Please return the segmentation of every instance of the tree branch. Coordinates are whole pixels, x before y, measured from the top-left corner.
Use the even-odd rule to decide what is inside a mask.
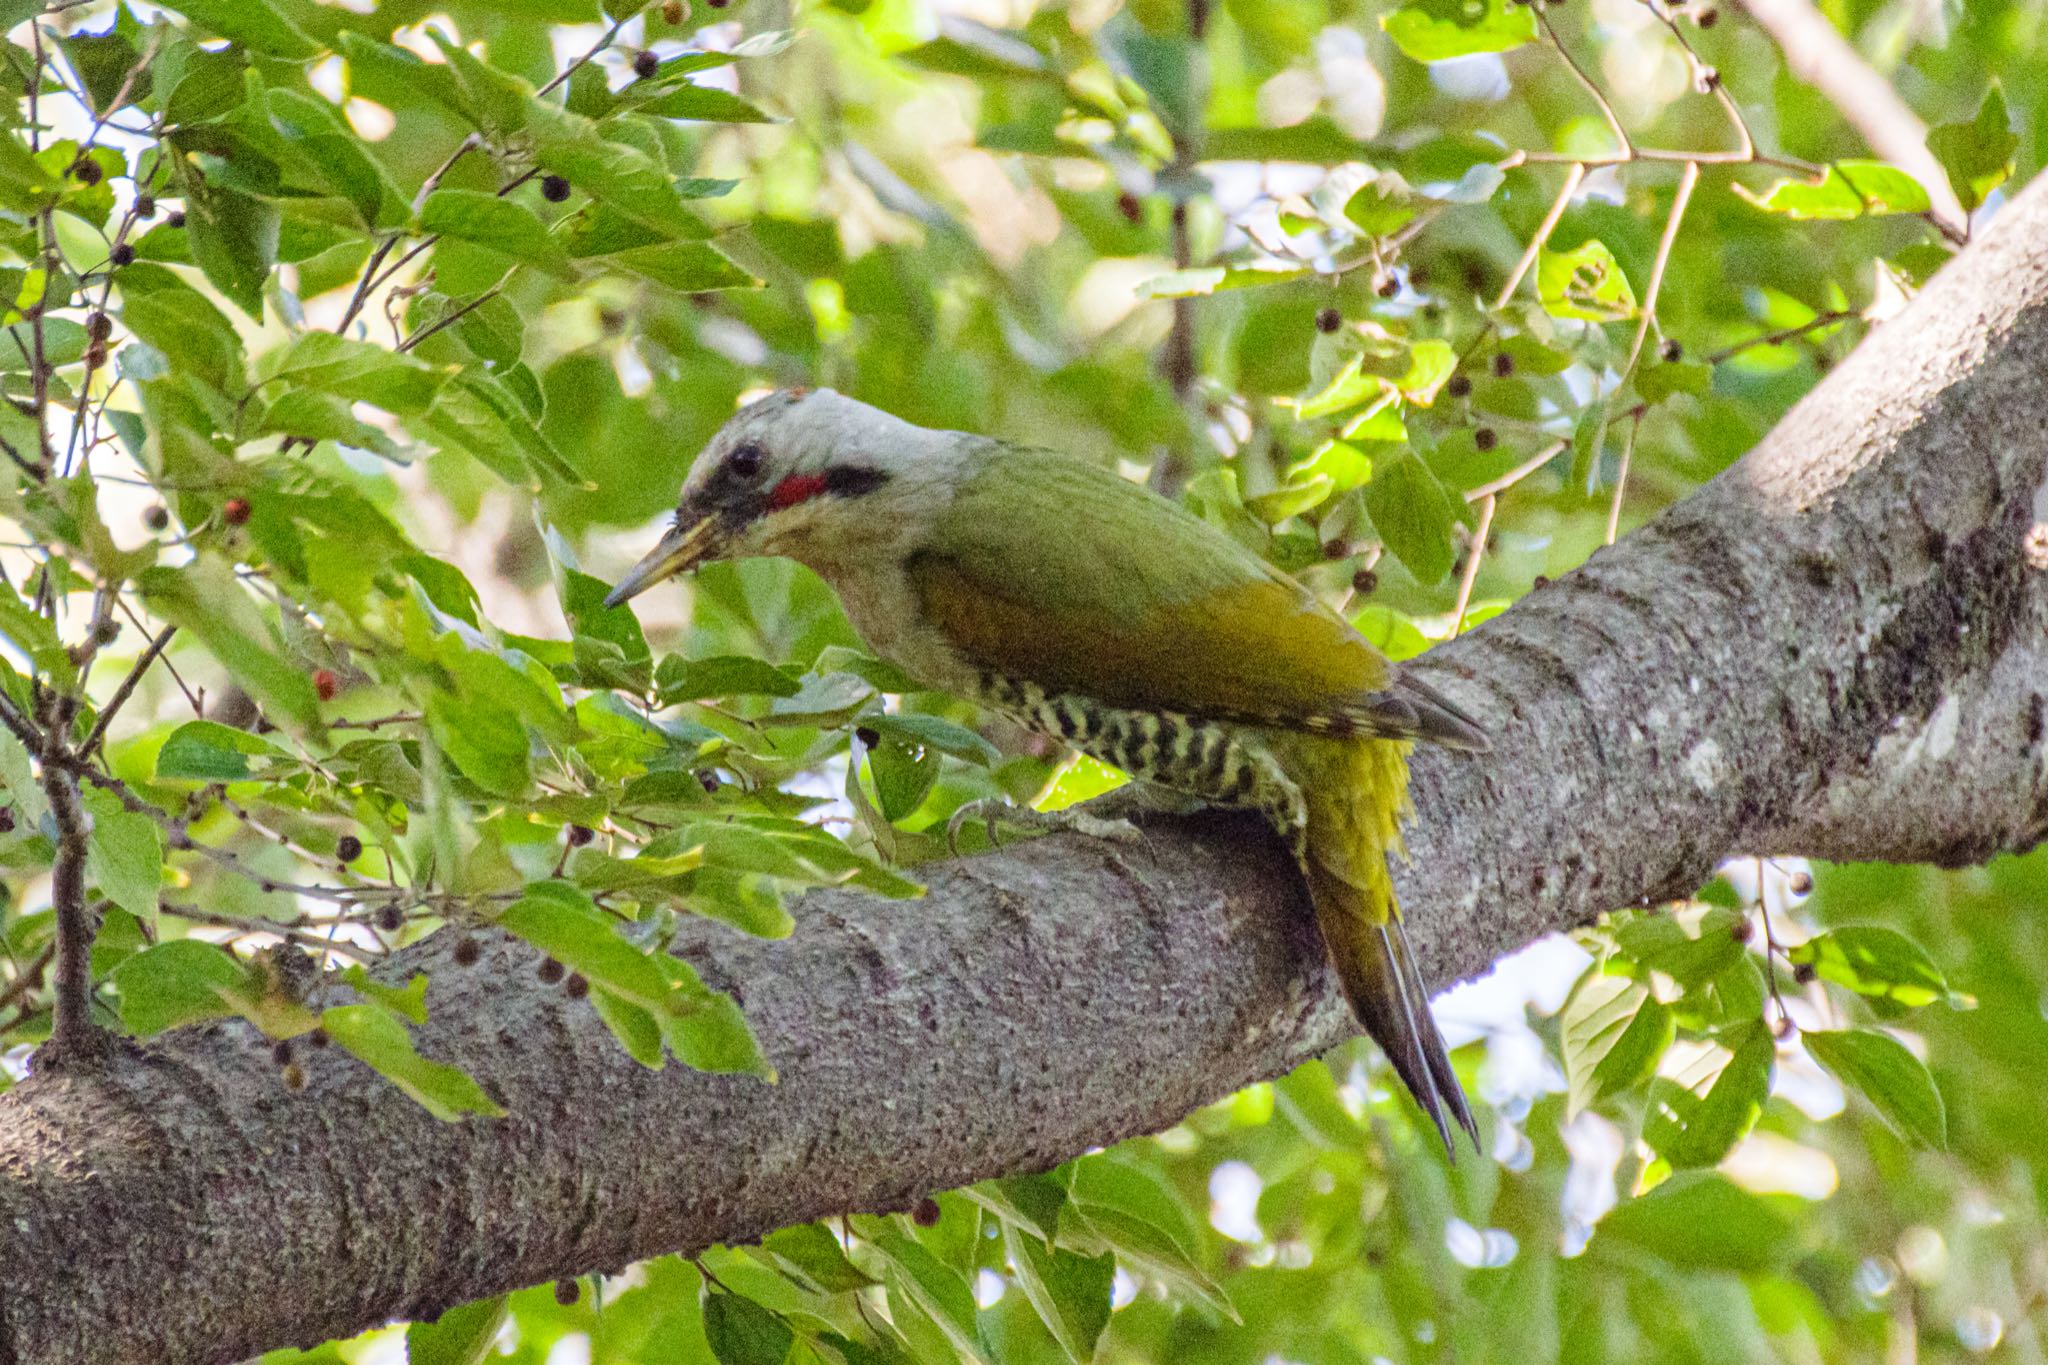
[[[1137,850],[1064,836],[929,870],[926,899],[887,905],[845,890],[805,896],[790,941],[752,941],[710,922],[689,927],[680,951],[745,1005],[782,1082],[636,1067],[582,1002],[534,980],[531,949],[488,933],[481,963],[457,967],[447,934],[397,954],[383,972],[432,978],[422,1052],[469,1068],[511,1111],[506,1120],[442,1125],[335,1049],[302,1052],[306,1089],[286,1091],[265,1041],[240,1023],[185,1031],[116,1056],[107,1067],[33,1076],[0,1100],[0,1362],[215,1362],[337,1335],[506,1289],[849,1210],[903,1209],[926,1190],[1050,1165],[1092,1147],[1169,1124],[1197,1105],[1322,1052],[1352,1031],[1285,856],[1254,826],[1213,816],[1154,824]],[[1411,864],[1398,874],[1419,958],[1434,981],[1470,974],[1537,935],[1690,890],[1732,852],[1967,862],[2048,836],[2048,574],[2030,562],[2025,539],[2048,507],[2048,179],[2012,200],[1980,241],[1847,360],[1748,457],[1682,505],[1430,658],[1430,680],[1492,724],[1493,756],[1417,755]]]
[[[1791,74],[1825,95],[1879,157],[1900,166],[1925,187],[1932,205],[1928,216],[1957,241],[1968,232],[1968,219],[1942,168],[1927,146],[1927,128],[1884,76],[1875,70],[1810,0],[1742,0],[1743,7],[1778,45]]]

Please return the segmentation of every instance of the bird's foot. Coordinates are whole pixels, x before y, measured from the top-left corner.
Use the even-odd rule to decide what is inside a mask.
[[[1000,826],[1009,825],[1040,834],[1072,832],[1124,844],[1142,842],[1142,835],[1134,824],[1123,818],[1105,818],[1079,808],[1069,808],[1053,812],[1040,811],[1033,807],[1013,805],[998,798],[989,798],[965,803],[949,819],[946,830],[948,846],[956,857],[961,854],[960,837],[964,829],[977,820],[984,822],[990,847],[1001,847]]]

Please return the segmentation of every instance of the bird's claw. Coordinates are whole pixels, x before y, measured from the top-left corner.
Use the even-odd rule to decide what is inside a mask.
[[[1070,831],[1118,843],[1130,844],[1142,842],[1142,833],[1130,821],[1118,818],[1103,818],[1075,808],[1048,813],[1028,806],[1013,805],[998,798],[986,798],[963,804],[949,819],[946,832],[948,845],[955,857],[961,854],[959,839],[963,829],[976,818],[985,821],[989,846],[1001,847],[999,826],[1005,823],[1042,834]]]

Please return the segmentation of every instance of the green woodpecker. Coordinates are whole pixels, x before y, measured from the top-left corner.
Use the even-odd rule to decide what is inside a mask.
[[[828,390],[788,390],[746,406],[714,438],[688,475],[673,528],[606,598],[614,605],[704,561],[780,554],[808,566],[830,584],[872,649],[924,684],[991,707],[1140,779],[1203,801],[1256,810],[1280,832],[1305,875],[1322,933],[1351,1005],[1449,1145],[1449,1117],[1478,1138],[1399,922],[1386,858],[1401,850],[1398,822],[1407,809],[1407,752],[1415,739],[1476,751],[1488,747],[1481,729],[1453,704],[1388,661],[1314,594],[1199,517],[1104,468],[1061,454],[956,432],[923,429]]]

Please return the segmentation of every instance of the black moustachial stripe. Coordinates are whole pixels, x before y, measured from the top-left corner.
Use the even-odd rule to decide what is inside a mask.
[[[871,493],[888,481],[889,475],[877,468],[861,466],[833,466],[826,471],[826,492],[832,496],[855,497]]]

